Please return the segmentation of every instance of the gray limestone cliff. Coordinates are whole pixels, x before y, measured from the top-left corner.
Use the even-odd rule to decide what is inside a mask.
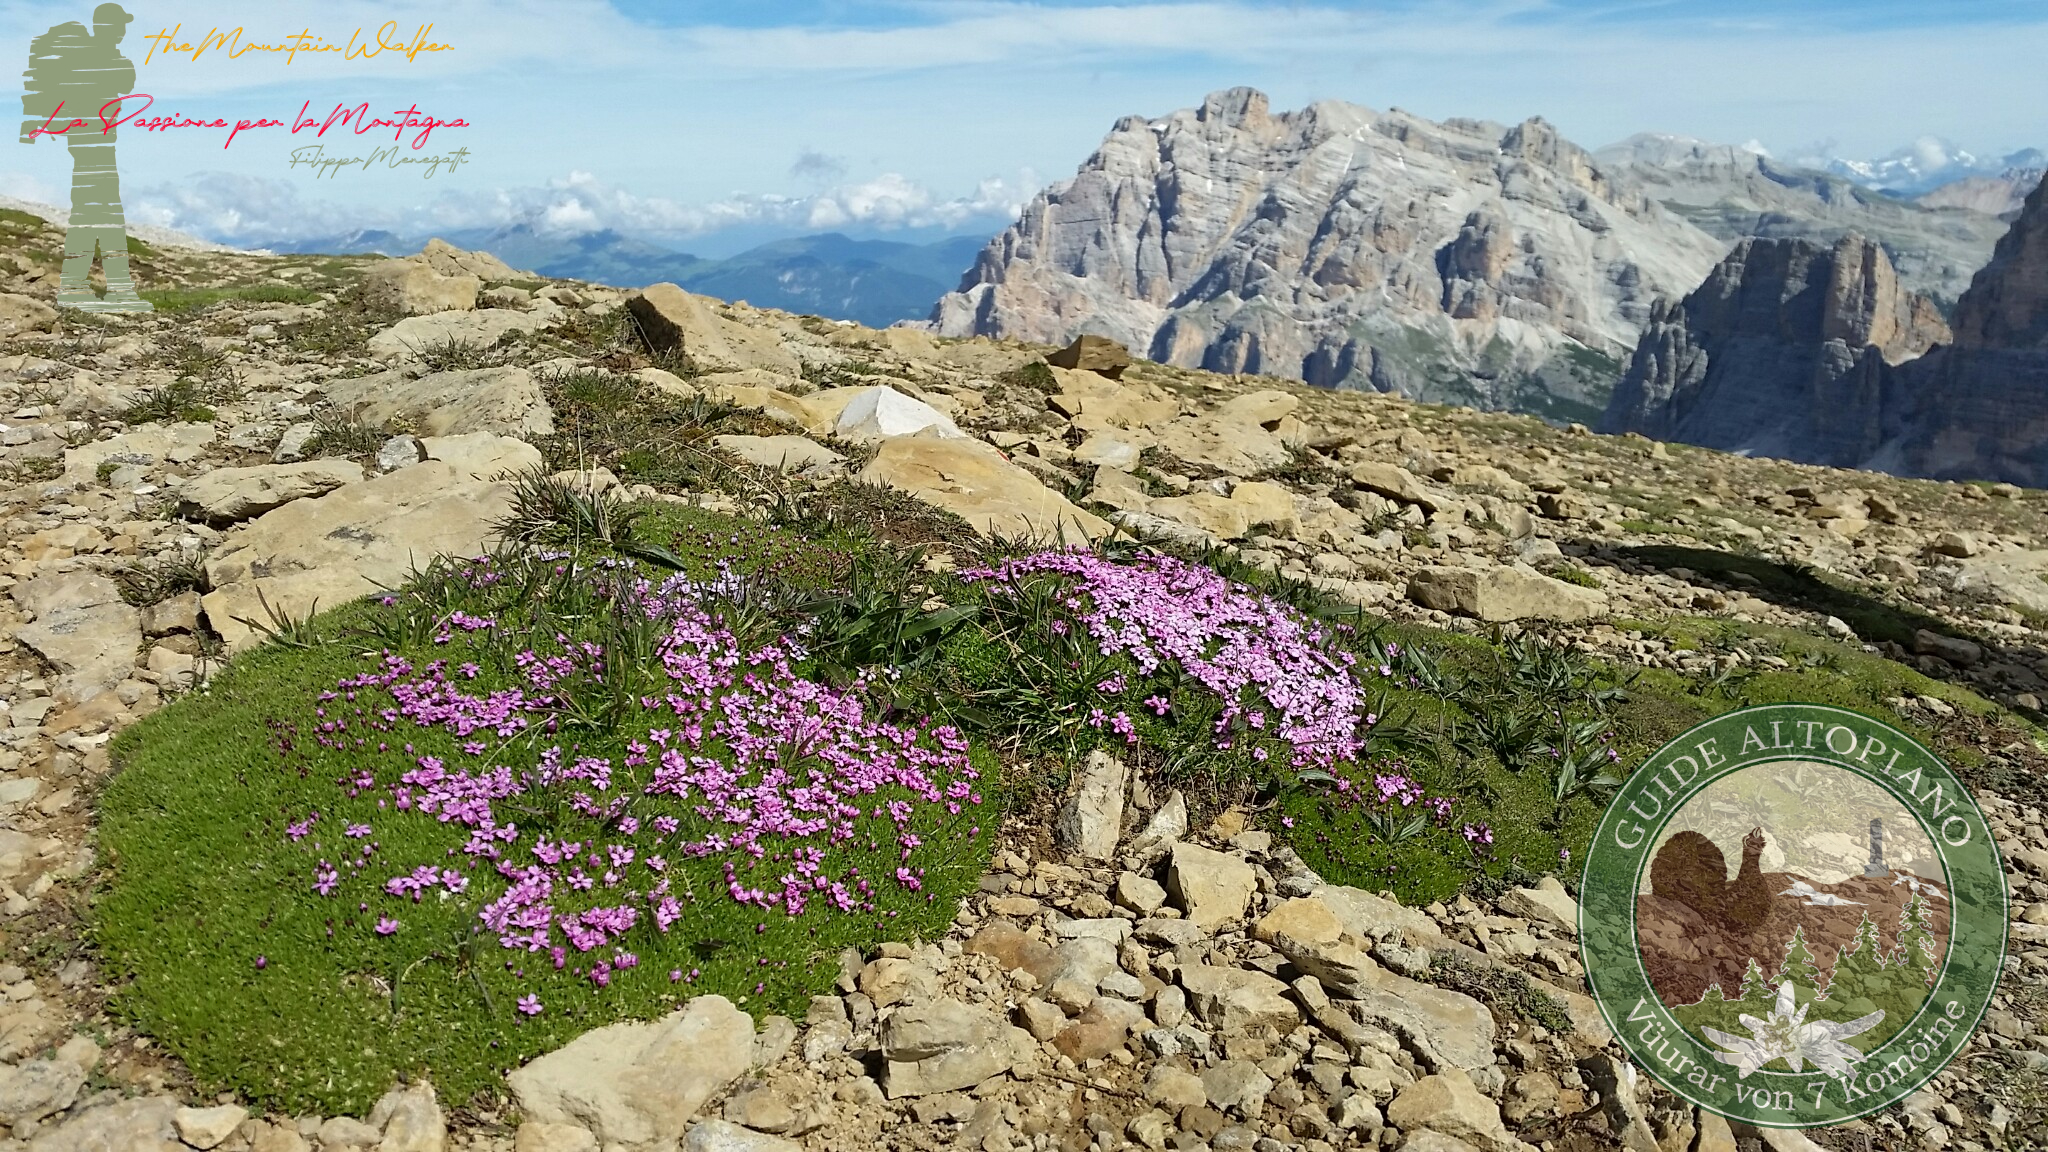
[[[1887,374],[1888,406],[1901,414],[1886,426],[1886,444],[1863,464],[1869,468],[1938,478],[2003,480],[2035,488],[2048,487],[2048,179],[2029,193],[2016,220],[1956,306],[1953,342]]]
[[[1331,101],[1274,114],[1261,93],[1240,87],[1159,119],[1125,117],[1072,179],[1043,191],[983,252],[956,292],[941,299],[933,314],[940,334],[996,336],[1059,344],[1085,332],[1108,336],[1155,360],[1181,366],[1297,377],[1322,386],[1371,388],[1429,399],[1588,420],[1598,413],[1657,296],[1676,296],[1699,282],[1725,250],[1723,244],[1669,212],[1626,175],[1617,176],[1538,118],[1511,127],[1456,118],[1443,123]]]
[[[1878,449],[1883,440],[1886,368],[1949,338],[1947,329],[1929,300],[1903,289],[1883,248],[1852,234],[1828,247],[1803,239],[1745,239],[1677,306],[1660,301],[1602,420],[1602,428],[1750,454],[1852,466]]]
[[[1751,454],[1943,479],[1985,479],[2048,488],[2048,181],[2036,186],[1991,256],[1956,303],[1951,333],[1925,298],[1905,290],[1880,247],[1853,235],[1827,249],[1806,240],[1745,240],[1679,305],[1659,301],[1602,421],[1603,428]]]

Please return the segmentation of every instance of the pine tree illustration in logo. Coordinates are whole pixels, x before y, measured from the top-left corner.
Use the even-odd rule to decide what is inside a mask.
[[[1768,981],[1761,966],[1755,958],[1751,957],[1744,975],[1742,986],[1737,1000],[1743,1004],[1761,1007],[1772,1002],[1775,995],[1774,986]]]
[[[1875,1009],[1878,998],[1882,995],[1887,978],[1885,956],[1877,924],[1865,912],[1850,943],[1839,955],[1829,985],[1829,998],[1842,1005],[1842,1010],[1858,1014]]]
[[[1922,984],[1931,985],[1938,969],[1938,942],[1934,929],[1932,905],[1925,896],[1916,892],[1907,902],[1901,914],[1901,936],[1897,963],[1899,967],[1920,974]]]
[[[1790,979],[1795,986],[1797,1004],[1805,1004],[1814,999],[1822,982],[1821,972],[1805,940],[1803,925],[1796,925],[1784,958],[1774,980],[1774,985],[1781,986]]]

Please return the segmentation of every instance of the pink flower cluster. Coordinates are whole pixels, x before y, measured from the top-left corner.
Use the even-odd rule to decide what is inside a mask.
[[[795,674],[803,651],[789,639],[750,648],[725,625],[709,589],[678,577],[657,587],[641,580],[614,610],[641,613],[665,629],[655,651],[659,691],[637,695],[639,721],[627,730],[596,738],[623,751],[611,756],[540,737],[560,732],[568,694],[635,671],[606,668],[601,646],[557,636],[549,644],[526,636],[511,668],[528,686],[476,693],[461,686],[475,668],[386,655],[379,670],[348,679],[321,697],[320,743],[356,760],[339,784],[349,797],[375,798],[380,818],[429,818],[466,830],[466,842],[443,861],[416,864],[378,883],[383,898],[414,902],[472,896],[481,922],[507,948],[540,955],[601,987],[639,963],[623,946],[635,933],[651,938],[689,927],[695,906],[722,900],[793,919],[818,906],[826,914],[880,915],[878,900],[924,892],[926,869],[918,863],[970,824],[982,799],[965,737],[954,729],[889,723],[872,714],[860,684],[839,690]],[[302,845],[316,860],[313,890],[333,898],[356,877],[322,858],[318,840]],[[436,730],[463,739],[454,757],[422,754],[401,735],[406,730]],[[455,637],[502,627],[487,617],[450,618]],[[315,834],[318,816],[310,813],[287,830],[294,842]],[[377,769],[372,750],[397,755],[403,760]],[[360,839],[372,829],[351,821],[343,835]],[[378,934],[398,932],[399,920],[381,916]],[[614,956],[577,961],[600,948]]]
[[[1371,721],[1362,690],[1351,673],[1356,657],[1334,645],[1334,632],[1274,599],[1231,582],[1207,568],[1168,557],[1149,557],[1123,564],[1082,550],[1046,551],[963,573],[962,578],[1016,587],[1035,575],[1062,580],[1071,592],[1060,601],[1104,654],[1127,656],[1145,678],[1173,665],[1223,700],[1218,736],[1238,725],[1287,745],[1292,767],[1325,767],[1355,759]],[[1169,705],[1166,698],[1151,694],[1142,704],[1163,715]],[[1123,690],[1124,678],[1118,675],[1097,688]]]

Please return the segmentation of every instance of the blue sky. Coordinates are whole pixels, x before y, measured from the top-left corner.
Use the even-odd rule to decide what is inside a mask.
[[[2048,145],[2039,60],[2048,59],[2048,4],[1969,0],[1782,3],[1760,0],[1462,0],[1308,3],[925,0],[897,3],[814,0],[739,4],[689,0],[465,0],[259,4],[240,0],[126,1],[136,20],[123,47],[160,112],[237,119],[369,101],[374,111],[410,106],[472,125],[438,132],[427,152],[466,145],[472,162],[430,181],[403,171],[346,172],[324,180],[287,162],[311,134],[253,130],[224,151],[219,129],[122,134],[121,165],[132,216],[241,242],[375,226],[456,228],[524,220],[558,231],[620,226],[711,255],[769,235],[825,230],[918,236],[995,229],[1038,186],[1070,175],[1120,115],[1161,115],[1237,83],[1261,87],[1281,109],[1329,98],[1429,115],[1515,121],[1540,113],[1588,148],[1648,130],[1803,153],[1823,144],[1851,158],[1885,154],[1921,136],[1941,136],[1980,153]],[[184,39],[241,25],[246,40],[272,41],[305,28],[332,41],[393,19],[406,36],[423,23],[455,50],[410,61],[211,56],[143,61],[147,33],[180,25]],[[55,140],[22,147],[9,134],[0,163],[0,194],[63,200],[69,163]],[[56,21],[90,18],[93,1],[0,0],[0,45],[26,62],[28,39]],[[330,154],[365,154],[364,139],[324,143]]]

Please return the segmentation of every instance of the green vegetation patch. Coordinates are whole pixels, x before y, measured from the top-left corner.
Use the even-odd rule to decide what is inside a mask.
[[[997,813],[985,779],[996,764],[956,732],[883,711],[858,679],[834,685],[806,678],[812,662],[794,639],[809,594],[783,572],[835,573],[844,558],[725,519],[668,512],[673,574],[605,554],[530,551],[434,565],[397,594],[287,625],[209,685],[122,734],[100,818],[110,875],[94,928],[119,989],[116,1008],[183,1058],[200,1082],[282,1110],[360,1113],[401,1073],[426,1074],[455,1102],[496,1086],[500,1072],[608,1021],[657,1015],[695,993],[720,992],[755,1012],[795,1013],[833,982],[842,948],[941,933],[983,869]]]
[[[319,298],[317,293],[298,286],[279,284],[255,284],[202,288],[169,288],[143,289],[138,293],[158,311],[174,314],[201,310],[223,301],[304,305],[316,302]]]

